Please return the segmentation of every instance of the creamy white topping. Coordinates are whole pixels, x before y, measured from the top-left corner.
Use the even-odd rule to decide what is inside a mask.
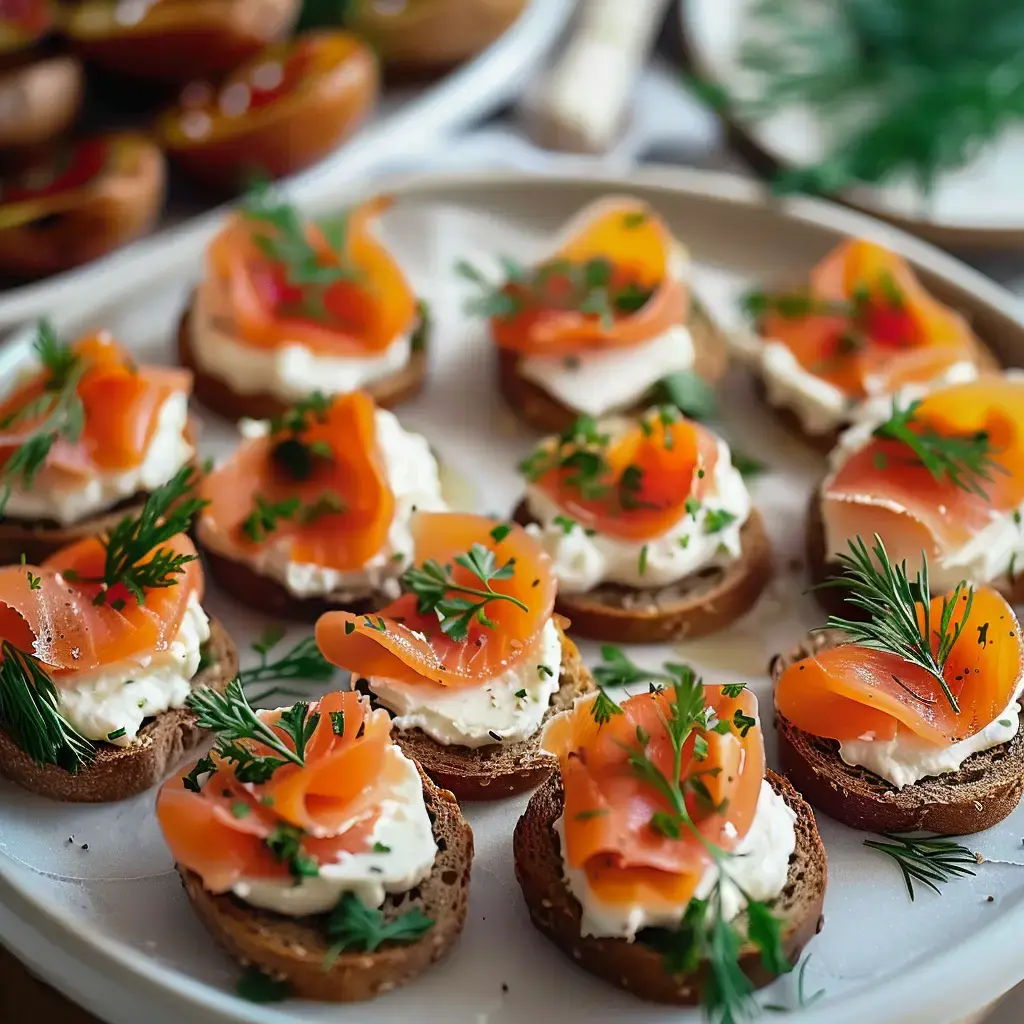
[[[768,902],[778,897],[786,885],[790,858],[796,847],[795,814],[767,781],[761,784],[755,816],[748,832],[737,844],[727,865],[727,878],[722,885],[722,913],[726,921],[736,917],[746,905],[746,899],[734,881],[754,900]],[[565,862],[563,853],[562,869],[567,885],[582,907],[581,936],[622,938],[632,942],[638,932],[649,927],[678,928],[689,903],[650,906],[639,903],[607,903],[594,893],[583,870],[571,868]],[[706,867],[695,893],[695,898],[706,898],[715,885],[720,875],[718,867],[713,864]],[[563,852],[565,848],[564,819],[560,817],[554,825]]]
[[[538,487],[528,486],[526,500],[533,523],[526,530],[537,539],[552,560],[552,569],[563,593],[585,593],[604,583],[615,583],[639,589],[652,589],[670,585],[710,566],[727,564],[741,555],[741,530],[751,511],[751,499],[739,471],[732,466],[729,445],[719,439],[718,457],[709,488],[696,514],[687,513],[665,533],[642,542],[634,542],[587,531]],[[722,511],[736,517],[718,528]],[[616,426],[602,423],[601,430],[614,431]]]
[[[437,463],[425,437],[405,430],[391,411],[377,409],[375,416],[376,431],[388,481],[395,497],[395,511],[385,545],[358,570],[343,571],[321,565],[292,561],[288,538],[274,539],[272,534],[268,542],[245,559],[246,563],[257,572],[281,583],[296,597],[325,597],[340,602],[377,594],[389,597],[398,597],[398,578],[412,562],[413,548],[410,521],[414,511],[440,511],[445,509]],[[201,517],[197,527],[202,544],[216,549],[218,538]],[[267,424],[253,424],[250,420],[242,431],[251,435],[267,430]],[[236,559],[238,552],[223,552]]]
[[[627,409],[639,403],[657,381],[669,374],[690,369],[695,362],[695,351],[692,338],[687,328],[680,324],[640,344],[626,348],[583,352],[571,357],[530,356],[521,358],[518,364],[519,373],[541,387],[570,409],[594,416]],[[689,255],[677,242],[669,256],[667,274],[671,279],[686,281],[689,276]]]
[[[194,448],[186,437],[188,413],[188,395],[179,391],[168,397],[158,412],[156,427],[139,465],[125,471],[100,473],[87,477],[79,477],[45,466],[35,477],[30,488],[20,486],[12,489],[4,513],[7,517],[33,520],[48,519],[67,526],[109,509],[120,502],[138,493],[151,491],[165,483],[193,457]]]
[[[107,741],[118,746],[129,746],[135,739],[144,720],[174,708],[183,707],[200,664],[202,646],[210,637],[209,620],[196,594],[189,598],[179,630],[166,649],[148,651],[129,659],[58,680],[59,712],[86,738]]]
[[[344,893],[352,893],[368,908],[380,907],[389,893],[408,892],[431,873],[436,855],[436,843],[423,797],[422,784],[416,765],[393,745],[385,754],[399,763],[401,768],[382,794],[380,814],[369,840],[370,850],[358,853],[341,853],[337,862],[320,865],[318,875],[295,881],[291,879],[243,878],[234,885],[232,893],[251,905],[289,916],[304,916],[331,911]]]
[[[224,327],[232,322],[217,280],[210,278],[201,283],[196,292],[191,318],[192,346],[196,362],[204,372],[223,381],[239,394],[266,393],[287,402],[299,400],[315,390],[331,395],[352,392],[399,371],[409,363],[411,356],[411,333],[401,334],[381,353],[364,356],[329,356],[314,352],[298,342],[281,344],[272,349],[263,349],[247,344],[231,335]]]
[[[378,701],[396,715],[392,725],[401,730],[420,729],[443,745],[456,744],[476,748],[497,743],[508,744],[528,739],[538,731],[553,694],[558,690],[561,665],[561,639],[555,623],[549,618],[533,648],[515,667],[474,687],[453,688],[427,682],[411,684],[380,677],[369,678],[369,686]]]
[[[853,741],[843,741],[840,745],[840,757],[849,765],[862,766],[900,789],[925,778],[958,771],[966,759],[974,754],[986,751],[1012,740],[1018,731],[1021,708],[1018,702],[1024,687],[1024,676],[1022,676],[1006,709],[984,728],[967,739],[944,746],[929,743],[908,730],[891,741],[879,741],[867,737]]]

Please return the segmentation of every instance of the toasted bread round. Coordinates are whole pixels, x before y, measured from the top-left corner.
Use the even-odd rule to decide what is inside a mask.
[[[497,743],[480,748],[441,744],[420,729],[393,732],[395,739],[406,755],[415,760],[436,784],[450,790],[461,800],[495,800],[531,790],[544,781],[557,766],[557,761],[539,750],[540,731],[526,740],[511,744]],[[571,707],[575,699],[593,689],[593,681],[577,647],[559,626],[562,649],[562,659],[558,690],[553,694],[543,720]],[[374,699],[364,682],[360,681],[359,689]]]
[[[944,835],[964,835],[988,829],[1012,813],[1024,793],[1024,732],[1019,731],[1010,742],[969,757],[958,771],[924,779],[900,789],[864,768],[847,765],[839,756],[839,742],[806,733],[777,714],[779,757],[783,773],[817,809],[852,828],[877,832],[922,830]],[[774,683],[790,663],[842,642],[843,633],[830,630],[812,634],[787,655],[777,655],[769,668]]]
[[[841,563],[827,559],[825,532],[820,487],[813,492],[808,508],[806,527],[806,550],[808,567],[812,581],[816,586],[814,594],[819,604],[828,613],[856,620],[862,619],[867,615],[862,609],[846,602],[844,588],[821,587],[820,584],[842,573]],[[986,584],[997,590],[1012,604],[1024,604],[1024,570],[1001,577]],[[864,532],[870,534],[870,529]]]
[[[424,775],[423,792],[438,848],[431,875],[409,892],[389,895],[381,908],[386,923],[416,908],[436,923],[417,943],[386,942],[374,953],[350,952],[340,953],[327,970],[323,969],[330,947],[316,917],[292,918],[250,906],[230,895],[212,895],[203,888],[200,877],[179,864],[178,869],[192,905],[210,934],[233,956],[246,965],[254,965],[273,978],[289,981],[294,996],[322,1001],[349,1002],[368,1000],[410,981],[449,952],[461,932],[466,918],[473,845],[473,834],[452,794],[436,787]]]
[[[707,971],[704,965],[692,974],[672,975],[665,970],[662,955],[643,941],[643,931],[634,943],[618,938],[583,937],[580,933],[582,909],[563,879],[560,843],[553,825],[563,812],[564,795],[560,773],[554,772],[533,797],[516,826],[513,839],[515,871],[535,927],[586,970],[648,1001],[692,1006],[700,1001]],[[804,947],[821,928],[823,903],[827,880],[826,856],[811,809],[790,784],[769,769],[766,778],[796,814],[796,849],[790,860],[787,885],[772,907],[782,922],[783,947],[788,961],[795,965]],[[758,950],[748,942],[740,951],[740,967],[757,987],[774,979],[763,967]]]
[[[125,747],[99,742],[95,761],[87,768],[74,775],[54,765],[36,765],[6,733],[0,729],[0,774],[39,795],[66,802],[101,803],[123,800],[136,795],[163,781],[179,762],[202,743],[208,733],[198,727],[194,713],[185,707],[167,711],[149,720],[138,733],[138,743]],[[210,620],[211,636],[204,648],[206,664],[192,680],[193,688],[211,687],[222,692],[238,672],[238,654],[233,642],[218,620]]]
[[[584,594],[557,594],[556,611],[571,621],[573,632],[587,638],[616,643],[649,643],[676,642],[705,636],[725,628],[753,607],[774,573],[771,546],[761,514],[755,508],[741,530],[741,557],[724,567],[711,567],[669,586],[648,590],[642,590],[616,584],[604,584]],[[525,526],[532,521],[525,500],[516,509],[512,517]]]
[[[526,423],[546,433],[561,433],[572,425],[580,414],[562,403],[539,385],[521,375],[519,368],[520,356],[507,350],[498,349],[498,377],[499,389],[508,406]],[[727,349],[724,336],[700,302],[693,300],[688,326],[692,336],[696,356],[693,371],[709,383],[714,383],[724,374],[727,360]],[[625,413],[629,414],[643,412],[651,403],[646,397]]]
[[[179,323],[177,346],[179,363],[194,373],[194,393],[197,399],[212,412],[233,421],[244,418],[259,419],[270,419],[280,415],[294,404],[265,392],[246,394],[235,391],[223,380],[206,372],[197,362],[192,341],[191,318],[192,309],[191,304],[183,313]],[[427,365],[427,343],[413,348],[409,362],[396,372],[366,385],[363,389],[372,396],[378,407],[389,409],[411,399],[420,392],[425,382]]]

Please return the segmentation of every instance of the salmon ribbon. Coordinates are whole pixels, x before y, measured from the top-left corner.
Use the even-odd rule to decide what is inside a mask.
[[[882,743],[910,734],[941,747],[969,738],[989,725],[1008,707],[1024,667],[1024,649],[1014,611],[996,590],[983,586],[975,590],[966,621],[943,667],[942,676],[961,710],[957,714],[938,680],[925,669],[894,654],[851,644],[827,649],[788,666],[776,685],[775,702],[778,712],[798,728],[813,735],[840,740],[871,739]],[[951,631],[963,621],[967,597],[962,590],[950,624]],[[931,600],[930,623],[941,622],[943,597]],[[919,624],[924,628],[924,608],[918,605]],[[933,634],[933,650],[938,650],[938,637]]]
[[[668,410],[652,412],[612,436],[602,435],[597,428],[582,432],[575,426],[560,438],[546,442],[522,467],[534,485],[581,525],[603,535],[636,541],[662,536],[683,519],[712,487],[718,456],[718,439],[709,430]]]
[[[377,435],[375,402],[367,393],[356,392],[327,399],[309,401],[282,418],[286,422],[266,435],[244,441],[233,455],[206,476],[199,491],[209,503],[199,515],[203,537],[219,550],[243,559],[270,543],[288,545],[290,561],[349,571],[358,569],[384,548],[394,516],[395,502]],[[259,520],[259,508],[276,507],[279,513],[268,520]],[[259,529],[251,528],[255,512]]]
[[[991,374],[975,381],[931,391],[914,409],[910,430],[919,435],[933,435],[939,438],[987,439],[989,452],[980,478],[960,479],[959,486],[947,471],[935,475],[904,441],[877,436],[852,454],[828,481],[823,493],[823,515],[835,536],[851,537],[865,533],[864,518],[869,514],[871,532],[878,532],[896,560],[915,557],[923,550],[931,557],[961,548],[993,521],[994,515],[1013,513],[1024,501],[1024,381]]]
[[[627,197],[607,197],[585,208],[566,229],[567,241],[525,278],[509,280],[502,289],[511,313],[491,318],[492,335],[500,348],[526,356],[570,356],[591,351],[634,347],[686,322],[689,306],[688,287],[673,267],[678,246],[666,226],[646,203]],[[595,298],[601,299],[601,309],[594,305]]]
[[[335,231],[321,223],[311,222],[298,230],[310,248],[317,267],[326,270],[338,267],[341,275],[322,289],[319,311],[306,302],[309,285],[296,283],[284,262],[274,256],[269,242],[280,236],[281,228],[253,215],[240,214],[232,218],[209,247],[207,263],[217,288],[223,290],[236,339],[257,349],[274,349],[286,345],[300,345],[315,353],[343,357],[364,357],[380,354],[413,329],[418,315],[415,297],[400,267],[370,230],[373,221],[392,204],[388,197],[377,197],[351,211],[341,220],[342,246],[333,245]],[[280,207],[290,219],[298,216],[291,207]]]
[[[386,755],[392,745],[390,719],[385,710],[371,710],[368,702],[352,691],[331,693],[310,706],[309,713],[320,717],[305,748],[302,765],[289,763],[277,768],[266,783],[240,782],[235,774],[234,762],[212,753],[212,772],[201,787],[193,779],[197,766],[164,782],[157,799],[157,818],[175,861],[202,877],[204,888],[215,894],[229,891],[241,878],[289,878],[289,866],[273,854],[266,840],[284,827],[301,831],[302,852],[320,864],[337,862],[343,855],[370,851],[374,826],[380,816],[383,794],[401,780],[402,762]],[[294,750],[294,743],[278,725],[282,711],[258,711],[259,717],[274,729],[280,740]],[[237,741],[244,747],[262,756],[273,752],[255,739]]]
[[[563,856],[568,867],[585,872],[589,887],[603,902],[656,908],[685,906],[694,895],[705,869],[713,861],[706,842],[728,852],[745,836],[753,822],[765,769],[763,740],[757,718],[757,698],[745,688],[737,693],[730,687],[704,686],[704,700],[719,722],[746,722],[744,729],[693,731],[684,744],[679,779],[694,832],[681,825],[677,836],[651,826],[657,815],[672,815],[675,810],[661,790],[637,774],[629,759],[640,752],[670,781],[675,770],[673,746],[665,723],[672,718],[673,689],[633,696],[622,702],[620,712],[599,723],[594,712],[600,693],[578,699],[572,709],[551,719],[542,736],[542,749],[558,758],[565,797],[562,821],[565,836]],[[694,751],[699,738],[707,753],[701,760]],[[686,785],[697,779],[707,788]]]
[[[441,595],[476,603],[481,597],[467,596],[459,587],[480,591],[489,586],[500,597],[486,601],[483,607],[488,625],[473,616],[464,639],[455,639],[446,633],[435,610],[421,610],[421,596],[408,592],[377,612],[365,616],[339,611],[322,615],[316,626],[316,641],[327,660],[361,677],[382,677],[409,683],[431,682],[451,687],[475,687],[509,670],[531,655],[536,643],[553,610],[556,586],[547,554],[520,526],[498,523],[484,516],[445,512],[416,513],[411,524],[418,567],[433,563],[442,574],[447,573],[450,585],[440,585]],[[455,561],[473,551],[475,545],[496,567],[511,566],[511,572],[484,583],[477,574]]]
[[[120,472],[140,466],[158,429],[160,412],[166,401],[176,393],[191,394],[192,375],[183,369],[136,365],[125,350],[104,331],[78,340],[71,348],[72,355],[82,362],[82,370],[76,388],[83,410],[83,427],[77,440],[59,436],[47,455],[46,466],[73,476],[88,478],[101,473]],[[27,379],[0,404],[0,471],[17,449],[42,426],[46,415],[33,414],[32,404],[54,392],[47,387],[52,375],[45,368]]]
[[[90,581],[103,577],[107,550],[98,538],[86,538],[57,552],[38,567],[17,565],[0,568],[0,638],[11,642],[13,646],[38,658],[52,673],[56,686],[72,686],[76,675],[166,649],[178,633],[191,598],[202,599],[204,580],[199,560],[186,562],[174,585],[148,590],[144,604],[139,604],[121,583],[108,589],[104,603],[94,603],[101,585]],[[196,551],[186,534],[178,534],[159,546],[160,550],[195,557]]]
[[[802,367],[857,399],[872,393],[890,393],[907,384],[934,380],[959,361],[974,362],[980,344],[963,318],[928,294],[906,262],[886,248],[864,239],[852,239],[839,244],[811,272],[807,294],[795,297],[795,309],[782,309],[769,295],[767,311],[758,324],[761,335],[788,347]]]

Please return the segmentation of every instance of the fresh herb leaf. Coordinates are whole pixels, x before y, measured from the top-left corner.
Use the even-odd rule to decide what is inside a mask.
[[[284,1001],[292,996],[291,983],[283,979],[279,980],[272,978],[254,966],[250,966],[243,972],[236,985],[236,992],[239,997],[251,1002],[260,1004]]]
[[[374,953],[385,943],[412,943],[418,941],[433,928],[435,922],[416,907],[387,921],[380,910],[366,907],[355,894],[348,892],[343,894],[325,922],[325,932],[327,940],[331,945],[325,967],[329,966],[340,953],[347,951]]]
[[[655,386],[655,400],[675,407],[684,415],[693,420],[704,421],[714,418],[717,410],[717,402],[714,391],[708,383],[691,371],[680,371],[661,378]]]
[[[274,859],[287,867],[291,876],[298,881],[306,877],[316,877],[320,874],[317,861],[303,850],[302,843],[306,833],[296,826],[280,821],[267,836],[264,842]]]
[[[746,454],[733,449],[731,456],[732,466],[745,478],[750,478],[762,474],[768,470],[766,464]]]
[[[255,684],[271,683],[276,684],[258,694],[249,695],[250,703],[259,704],[277,694],[298,695],[293,688],[276,685],[282,682],[297,680],[316,682],[326,682],[334,677],[336,669],[321,653],[312,634],[303,638],[274,661],[270,661],[270,655],[284,637],[284,630],[274,629],[267,632],[252,646],[259,656],[259,665],[241,669],[239,673],[239,680],[248,693]]]
[[[257,493],[254,497],[254,508],[243,522],[241,530],[253,543],[262,543],[269,534],[277,530],[279,522],[293,519],[301,506],[301,501],[298,497],[287,498],[277,502],[270,502],[261,495]]]
[[[864,846],[879,851],[892,858],[900,869],[911,901],[915,899],[914,881],[920,882],[939,894],[939,885],[958,877],[974,875],[978,860],[977,855],[967,848],[952,841],[957,837],[924,837],[895,833],[883,833],[886,843],[878,840],[864,840]]]
[[[725,509],[708,509],[705,516],[704,523],[704,530],[705,534],[714,534],[722,531],[728,526],[736,521],[737,516]]]
[[[212,757],[207,755],[200,758],[193,767],[182,779],[183,785],[186,790],[197,793],[201,792],[202,788],[199,781],[200,777],[216,770],[216,766]]]
[[[591,712],[594,721],[600,726],[610,721],[613,716],[623,714],[621,707],[607,694],[603,687],[599,687],[597,696],[592,705]]]

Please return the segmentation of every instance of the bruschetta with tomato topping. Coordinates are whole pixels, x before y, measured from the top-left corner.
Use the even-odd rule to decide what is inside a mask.
[[[268,419],[282,415],[291,405],[317,391],[331,396],[365,390],[385,409],[413,397],[422,387],[426,369],[427,309],[416,298],[400,266],[373,233],[372,224],[389,204],[381,197],[334,217],[310,220],[266,190],[258,190],[208,247],[204,277],[179,325],[179,360],[196,373],[196,396],[213,411],[232,419]]]
[[[393,414],[377,407],[367,393],[356,392],[331,399],[317,393],[275,420],[244,422],[245,439],[229,458],[206,475],[200,491],[208,503],[199,515],[197,535],[215,580],[241,603],[287,618],[313,619],[333,607],[368,611],[398,596],[401,576],[414,562],[415,546],[411,523],[416,512],[445,509],[436,461],[424,437],[405,430]]]
[[[826,631],[817,631],[793,654],[776,658],[772,666],[782,771],[816,808],[852,827],[881,832],[920,830],[951,835],[974,833],[998,823],[1015,809],[1024,791],[1024,742],[1020,730],[1020,699],[1024,685],[1024,648],[1014,610],[995,589],[963,583],[933,596],[929,584],[927,560],[912,580],[903,561],[895,564],[877,536],[871,550],[857,537],[841,561],[845,573],[833,581],[860,618],[829,617]]]
[[[545,726],[541,747],[557,759],[558,769],[533,796],[514,832],[515,872],[535,926],[579,966],[642,998],[665,1003],[704,1004],[713,1020],[739,1020],[751,1010],[751,992],[791,968],[821,925],[827,874],[825,853],[811,810],[790,784],[767,768],[756,699],[743,685],[706,686],[684,665],[668,665],[649,676],[657,685],[617,703],[603,690],[583,697]]]
[[[63,801],[106,802],[128,798],[163,780],[183,754],[201,743],[206,736],[185,703],[194,686],[223,689],[238,671],[237,653],[226,631],[202,609],[204,578],[197,554],[187,534],[199,501],[190,495],[195,471],[186,466],[171,481],[153,491],[138,514],[126,516],[101,535],[85,538],[59,550],[37,566],[23,561],[0,570],[0,773],[36,793]]]
[[[216,732],[212,752],[163,786],[157,801],[157,817],[195,911],[216,940],[244,964],[262,970],[296,997],[345,1002],[368,999],[410,981],[452,949],[466,920],[473,837],[452,795],[435,787],[392,740],[389,716],[353,692],[333,692],[314,704],[303,702],[273,711],[253,711],[236,681],[224,693],[198,691],[189,702],[202,724]]]
[[[607,197],[581,211],[565,229],[564,239],[549,256],[530,267],[503,259],[505,278],[496,283],[464,260],[456,268],[479,292],[466,303],[467,312],[487,319],[498,353],[498,384],[509,407],[529,424],[545,431],[565,431],[580,414],[593,416],[640,411],[696,378],[698,388],[718,380],[725,368],[725,340],[691,293],[689,255],[647,203],[627,197]]]
[[[187,413],[192,386],[191,374],[179,368],[138,365],[108,333],[101,331],[65,345],[45,322],[39,326],[35,346],[38,365],[27,370],[0,399],[0,565],[24,557],[36,562],[71,542],[111,530],[125,514],[138,515],[148,494],[165,485],[194,458],[195,450]]]
[[[743,300],[754,330],[737,338],[737,352],[751,364],[769,405],[789,424],[823,450],[830,450],[839,431],[856,420],[865,403],[900,391],[913,398],[938,385],[974,379],[980,371],[994,369],[997,361],[960,314],[929,293],[901,256],[865,238],[842,242],[811,270],[807,283],[794,290],[756,291]]]
[[[593,686],[574,644],[566,635],[567,622],[553,614],[556,585],[546,554],[521,527],[470,514],[417,512],[411,524],[417,564],[403,575],[404,595],[378,610],[362,615],[334,611],[320,618],[316,628],[317,643],[328,660],[353,674],[353,683],[392,714],[397,742],[436,783],[467,799],[496,799],[534,787],[550,774],[554,762],[538,750],[538,735],[544,721]]]
[[[617,642],[662,642],[702,636],[726,627],[755,604],[772,573],[771,549],[763,521],[754,507],[726,442],[704,426],[683,417],[673,405],[651,409],[637,418],[614,417],[598,420],[581,416],[564,434],[547,439],[519,466],[527,482],[526,495],[514,514],[548,553],[559,584],[557,610],[571,620],[575,631],[586,637]]]

